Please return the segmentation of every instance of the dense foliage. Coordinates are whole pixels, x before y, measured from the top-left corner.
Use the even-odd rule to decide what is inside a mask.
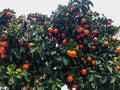
[[[111,24],[113,21],[104,16],[99,14],[98,12],[94,12],[90,10],[90,7],[93,6],[92,2],[88,0],[71,0],[68,5],[62,6],[64,5],[59,5],[57,9],[53,13],[50,17],[37,13],[31,13],[27,16],[22,15],[17,18],[14,11],[7,9],[3,10],[0,14],[0,36],[1,34],[0,43],[0,81],[1,85],[5,85],[5,86],[9,87],[9,90],[20,90],[24,88],[24,86],[26,90],[60,90],[60,87],[67,83],[69,89],[75,88],[78,90],[107,90],[105,89],[114,90],[118,90],[120,86],[120,54],[120,41],[116,40],[113,36],[118,32],[118,28]]]

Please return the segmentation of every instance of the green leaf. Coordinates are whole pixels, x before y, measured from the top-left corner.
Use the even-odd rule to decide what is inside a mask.
[[[92,75],[89,77],[89,81],[93,81],[94,79],[94,75]]]
[[[55,55],[57,52],[56,51],[52,51],[51,54],[51,55]]]
[[[107,66],[107,70],[108,69],[111,74],[113,70],[110,66],[109,66]]]
[[[114,83],[116,80],[116,78],[117,77],[113,76],[110,82],[110,83]]]
[[[101,78],[101,83],[103,84],[107,82],[108,78],[107,76],[103,76],[105,77]]]

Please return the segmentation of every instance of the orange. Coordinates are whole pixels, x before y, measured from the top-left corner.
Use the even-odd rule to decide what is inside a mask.
[[[83,49],[83,45],[81,43],[79,46],[79,49]]]
[[[28,46],[28,48],[30,48],[35,45],[33,43],[29,43]]]
[[[8,42],[4,41],[2,43],[1,41],[1,46],[6,47],[8,47]]]
[[[28,70],[29,68],[29,64],[23,64],[22,66],[23,70]]]
[[[120,53],[120,47],[117,47],[116,50],[117,53]]]
[[[4,38],[8,35],[5,34],[2,34],[1,37]]]
[[[62,38],[65,38],[65,34],[63,32],[61,35]]]
[[[66,15],[66,17],[69,16],[69,13],[66,13],[65,17]]]
[[[1,58],[4,59],[6,58],[6,54],[1,54]]]
[[[96,46],[93,45],[91,48],[93,49],[91,50],[96,50]]]
[[[73,88],[77,89],[78,87],[78,85],[77,84],[73,84],[72,87]]]
[[[116,38],[115,37],[111,37],[111,41],[114,41]]]
[[[96,63],[93,59],[91,63],[93,66],[96,66]]]
[[[67,42],[65,38],[62,42],[63,45],[66,45]]]
[[[93,59],[89,56],[88,55],[87,61],[91,62],[92,60]]]
[[[73,8],[72,6],[69,10],[69,12],[71,12],[72,14],[73,10]]]
[[[98,30],[94,30],[93,33],[93,34],[97,35],[95,34],[98,34]]]
[[[84,18],[81,19],[81,24],[84,24],[86,21],[86,19]]]
[[[72,58],[76,57],[76,51],[70,51],[70,57],[74,57]]]
[[[84,30],[83,34],[86,36],[89,35],[89,30]]]
[[[115,69],[116,70],[120,70],[120,66],[116,66]]]
[[[110,46],[109,45],[109,43],[110,42],[107,41],[103,42],[103,45],[106,47]]]
[[[13,16],[12,15],[11,12],[6,12],[6,16],[9,17]]]
[[[75,48],[76,51],[79,50],[79,46],[77,44]]]
[[[113,60],[116,60],[114,61],[118,60],[118,57],[114,57]]]
[[[84,61],[86,59],[83,57],[82,56],[81,61]]]
[[[51,27],[49,27],[48,30],[51,34],[53,32],[53,28]]]
[[[93,40],[95,42],[99,39],[96,37],[94,37]]]
[[[1,47],[0,50],[0,54],[5,54],[6,53],[6,49],[3,47]]]
[[[82,27],[78,27],[80,28],[77,28],[77,32],[80,33],[83,31]]]
[[[86,69],[82,69],[81,71],[82,75],[86,75],[87,74],[87,70]]]
[[[18,40],[18,44],[19,46],[23,46],[24,45],[24,41],[22,40]]]
[[[58,29],[54,29],[53,31],[55,35],[56,34],[58,33]]]
[[[68,50],[67,53],[68,56],[70,56],[70,54],[71,50]]]
[[[73,75],[72,77],[71,75],[67,77],[67,82],[72,82],[74,80]]]

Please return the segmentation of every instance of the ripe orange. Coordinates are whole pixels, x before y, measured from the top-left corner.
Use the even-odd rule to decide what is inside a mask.
[[[65,38],[62,42],[63,45],[66,45],[67,42]]]
[[[72,13],[74,9],[73,8],[72,6],[69,10],[69,12],[71,12]]]
[[[68,14],[67,12],[65,16],[68,17],[69,16],[69,12]]]
[[[81,61],[84,61],[86,59],[83,57],[82,56]]]
[[[86,75],[87,74],[87,70],[86,69],[82,69],[81,71],[82,75]]]
[[[4,38],[8,35],[5,34],[2,34],[1,37]]]
[[[114,41],[116,38],[115,37],[111,37],[111,41]]]
[[[68,56],[70,56],[70,54],[71,50],[68,50],[67,53]]]
[[[7,57],[6,54],[1,54],[1,58],[4,59]]]
[[[96,37],[94,37],[93,40],[95,42],[99,39]]]
[[[89,55],[87,58],[87,61],[91,62],[92,60],[92,59]]]
[[[107,41],[103,42],[103,45],[106,47],[110,46],[109,45],[109,43],[110,42]]]
[[[76,58],[76,51],[70,51],[70,57],[74,58],[75,56]]]
[[[67,82],[72,82],[74,80],[73,75],[72,77],[71,75],[67,77]]]
[[[79,46],[79,49],[83,49],[83,45],[81,43]]]
[[[86,19],[84,18],[81,19],[81,24],[84,24],[86,21]]]
[[[78,87],[78,85],[77,84],[73,84],[72,87],[73,88],[77,89]]]
[[[93,49],[91,50],[96,50],[97,47],[93,45],[91,48]]]
[[[77,32],[80,33],[83,31],[82,27],[78,27],[80,28],[77,28]]]
[[[118,60],[118,57],[114,57],[113,59],[114,61]]]
[[[93,66],[96,66],[96,63],[93,59],[91,63]]]
[[[22,66],[23,70],[28,70],[29,68],[29,64],[23,64]]]
[[[87,58],[87,61],[91,62],[92,60],[92,59],[89,55]]]
[[[120,47],[117,47],[116,49],[116,53],[120,53]]]
[[[77,44],[75,48],[76,51],[79,50],[79,46]]]
[[[56,34],[58,33],[58,29],[54,29],[53,31],[55,35]]]
[[[6,49],[3,47],[1,47],[0,50],[0,54],[5,54],[6,53]]]
[[[1,46],[6,47],[8,47],[8,42],[4,41],[2,43],[1,41]]]
[[[86,36],[89,35],[89,30],[84,30],[83,34]]]
[[[120,70],[120,66],[115,66],[115,70]]]
[[[97,35],[95,34],[98,34],[98,30],[94,30],[93,33],[93,34]]]
[[[13,16],[12,15],[11,12],[6,12],[6,16],[9,17]]]
[[[23,46],[24,45],[24,41],[22,40],[18,40],[18,44],[19,46]]]
[[[30,48],[35,45],[33,43],[29,43],[28,46],[28,48]]]
[[[51,27],[49,27],[48,30],[51,34],[53,32],[53,28]]]

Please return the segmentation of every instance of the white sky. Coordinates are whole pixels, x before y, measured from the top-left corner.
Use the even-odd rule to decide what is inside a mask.
[[[22,14],[23,13],[27,14],[31,12],[39,12],[41,13],[50,15],[52,10],[53,12],[56,8],[58,4],[67,4],[69,0],[0,0],[0,10],[3,10],[5,8],[9,8],[14,10],[17,14],[18,15]],[[99,12],[104,14],[106,16],[114,20],[114,24],[118,26],[120,25],[120,11],[119,13],[120,6],[119,4],[120,0],[90,0],[93,2],[94,6],[92,9]]]

